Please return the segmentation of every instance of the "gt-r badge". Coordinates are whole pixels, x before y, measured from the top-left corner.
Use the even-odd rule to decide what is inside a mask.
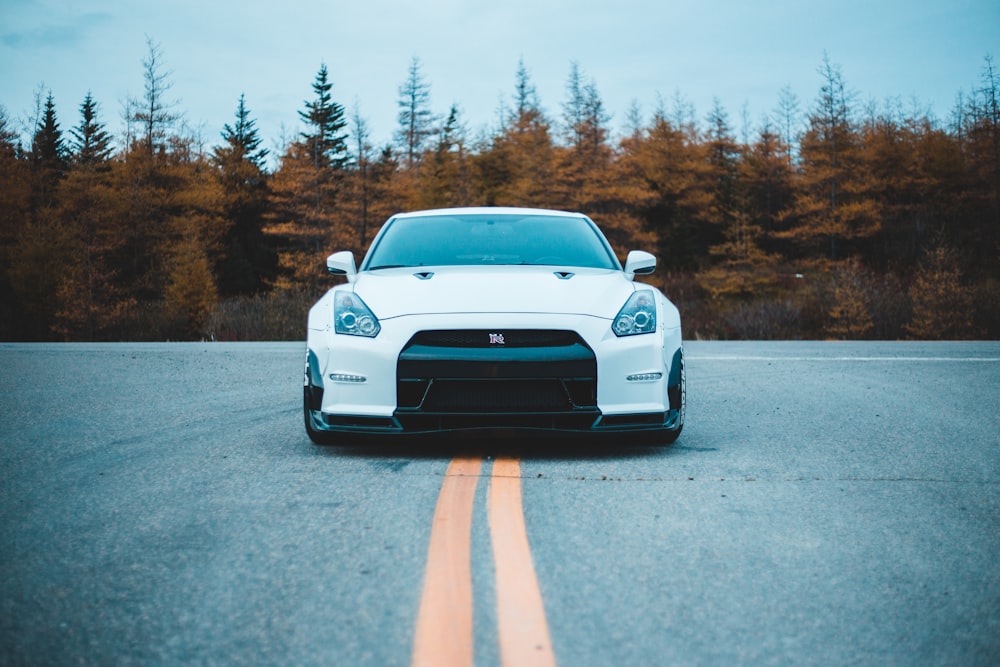
[[[505,345],[504,335],[501,333],[489,333],[489,345]]]

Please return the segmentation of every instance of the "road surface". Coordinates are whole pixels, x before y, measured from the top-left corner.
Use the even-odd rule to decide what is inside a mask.
[[[322,448],[308,443],[301,418],[302,343],[0,345],[0,665],[105,664],[483,665],[711,665],[728,664],[997,665],[1000,654],[1000,343],[741,343],[689,342],[687,426],[671,447],[634,446],[625,438],[595,448],[530,440],[486,441],[473,438],[399,446]]]

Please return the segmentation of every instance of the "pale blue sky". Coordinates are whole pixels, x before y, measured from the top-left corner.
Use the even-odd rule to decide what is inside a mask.
[[[79,105],[89,89],[101,106],[101,118],[113,131],[119,128],[123,100],[143,95],[142,60],[147,54],[146,35],[157,43],[173,84],[169,96],[210,146],[217,143],[223,124],[231,122],[241,92],[270,149],[281,134],[298,131],[298,115],[321,63],[328,65],[335,100],[352,109],[356,100],[377,144],[388,142],[396,126],[398,89],[414,56],[420,58],[434,113],[445,114],[452,103],[459,103],[470,131],[495,123],[500,100],[510,103],[518,61],[522,57],[549,117],[558,118],[572,61],[595,83],[618,131],[624,124],[628,107],[635,99],[647,120],[660,99],[686,98],[702,120],[717,97],[729,114],[733,129],[739,133],[745,106],[752,124],[776,107],[782,87],[789,86],[805,110],[813,104],[822,81],[817,72],[825,51],[861,102],[899,97],[908,110],[914,98],[945,120],[961,90],[967,94],[979,81],[987,53],[1000,60],[1000,3],[996,0],[779,0],[771,1],[703,0],[680,2],[673,0],[505,0],[496,3],[459,0],[384,1],[380,0],[240,0],[0,0],[0,103],[14,119],[28,118],[39,86],[52,90],[63,130],[79,123]]]

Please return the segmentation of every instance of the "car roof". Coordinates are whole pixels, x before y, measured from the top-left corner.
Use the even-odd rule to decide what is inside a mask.
[[[553,217],[587,217],[580,213],[576,213],[558,210],[514,207],[464,207],[460,208],[450,208],[415,211],[395,214],[392,218],[407,218],[452,215],[470,216],[481,215],[516,215],[529,216],[533,215]]]

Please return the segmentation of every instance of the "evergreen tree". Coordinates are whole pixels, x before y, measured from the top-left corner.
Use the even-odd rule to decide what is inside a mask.
[[[13,127],[12,123],[5,108],[0,104],[0,158],[17,158],[20,152],[18,134]]]
[[[581,134],[584,149],[592,158],[599,159],[610,156],[607,143],[608,137],[608,124],[612,117],[606,110],[597,88],[596,81],[592,80],[584,88],[584,121]]]
[[[245,103],[245,95],[241,94],[236,112],[236,121],[234,125],[225,124],[222,136],[227,145],[215,149],[214,154],[217,161],[226,163],[230,158],[249,162],[257,168],[258,173],[262,173],[266,167],[266,161],[269,151],[260,147],[262,142],[256,127],[256,121],[252,119]]]
[[[189,339],[209,338],[212,334],[208,327],[211,314],[216,306],[218,296],[210,261],[203,244],[195,231],[189,230],[172,247],[168,282],[164,291],[164,303],[166,312],[168,336]]]
[[[71,145],[73,163],[90,168],[98,168],[110,159],[112,152],[112,140],[110,135],[105,131],[104,126],[98,119],[98,105],[89,91],[80,107],[81,118],[80,125],[71,129],[72,140]]]
[[[109,162],[76,163],[60,188],[59,216],[65,226],[68,250],[55,295],[56,310],[54,314],[53,331],[63,340],[104,340],[120,338],[121,324],[134,304],[122,283],[118,266],[122,259],[128,233],[125,227],[127,198],[122,196],[120,175],[125,165]]]
[[[62,171],[66,169],[66,150],[56,114],[53,96],[49,93],[45,102],[43,114],[37,126],[33,137],[32,148],[32,159],[34,164],[40,167]]]
[[[707,164],[705,191],[709,204],[703,211],[706,234],[716,236],[717,242],[708,249],[714,264],[698,273],[699,282],[719,304],[730,298],[741,299],[758,298],[773,293],[776,280],[775,258],[763,250],[764,231],[757,196],[771,194],[773,173],[783,168],[787,171],[787,164],[774,155],[774,135],[764,129],[753,147],[740,147],[733,138],[726,113],[716,100],[709,115],[705,140]]]
[[[548,125],[541,108],[536,88],[532,82],[528,71],[522,58],[518,64],[515,80],[514,106],[511,112],[509,121],[519,133],[529,132],[536,126],[541,124]]]
[[[433,132],[434,118],[430,108],[430,87],[423,77],[419,59],[414,57],[411,62],[406,80],[399,86],[398,113],[399,126],[396,135],[397,142],[406,158],[407,167],[412,168],[420,161],[427,142]]]
[[[167,101],[166,96],[173,84],[170,80],[171,72],[163,70],[162,55],[159,44],[147,37],[148,56],[142,61],[144,85],[144,97],[140,100],[130,100],[129,122],[138,123],[143,154],[150,160],[150,169],[157,156],[166,152],[170,133],[174,125],[180,118],[180,114],[174,111],[177,102]]]
[[[268,150],[260,148],[261,142],[256,125],[245,102],[245,96],[241,94],[236,111],[235,125],[226,124],[222,133],[224,144],[214,149],[212,159],[223,193],[223,215],[230,225],[223,242],[224,248],[217,270],[219,292],[224,295],[247,294],[262,291],[273,276],[278,257],[263,233],[268,191],[265,167]]]
[[[300,119],[306,123],[307,128],[301,135],[308,156],[317,172],[340,171],[348,161],[347,141],[345,111],[343,106],[333,100],[331,95],[332,83],[328,78],[328,71],[326,65],[322,63],[312,87],[315,95],[314,100],[305,102],[305,111],[299,111]]]
[[[787,207],[791,196],[793,173],[788,157],[791,150],[775,127],[771,125],[770,120],[765,120],[753,144],[749,146],[739,163],[740,179],[744,182],[749,202],[748,206],[755,218],[755,222],[764,234],[770,234],[774,230],[778,214]]]
[[[706,156],[708,164],[706,188],[711,196],[712,201],[711,208],[705,221],[714,225],[728,226],[737,212],[739,194],[737,190],[737,174],[741,153],[730,127],[727,113],[716,98],[708,118],[708,127],[705,137]]]
[[[699,143],[691,125],[677,125],[677,119],[684,123],[683,118],[675,114],[675,120],[668,119],[662,107],[656,110],[644,140],[634,148],[633,160],[638,178],[650,194],[642,199],[644,205],[640,212],[647,225],[657,235],[663,266],[669,270],[691,270],[697,267],[713,242],[704,225],[697,223],[708,202],[704,189],[706,165],[703,146]]]
[[[22,252],[19,244],[24,228],[28,223],[32,188],[31,184],[30,163],[24,156],[19,137],[4,107],[0,104],[0,340],[13,340],[26,338],[24,308],[12,270]]]
[[[51,206],[55,203],[55,188],[60,179],[64,176],[68,166],[67,152],[57,118],[53,96],[49,92],[44,105],[44,110],[33,135],[31,151],[31,162],[34,175],[35,197],[35,208]]]
[[[346,195],[340,208],[346,211],[358,233],[356,249],[361,253],[367,248],[369,232],[372,220],[373,195],[375,190],[373,156],[374,149],[370,142],[370,132],[367,120],[362,115],[359,103],[356,100],[350,117],[353,148],[353,163],[347,174]]]
[[[469,203],[469,190],[465,134],[457,105],[452,105],[448,117],[437,134],[438,138],[433,150],[429,155],[429,162],[425,162],[421,174],[422,208],[435,208],[466,205]]]
[[[609,211],[610,207],[606,204],[608,183],[602,177],[610,164],[613,154],[607,140],[608,135],[607,124],[611,117],[606,112],[594,80],[584,83],[578,64],[573,62],[566,87],[567,98],[563,104],[565,135],[569,144],[567,149],[557,152],[555,186],[560,206],[581,210],[589,210],[596,213]]]
[[[479,179],[489,204],[549,207],[559,207],[562,203],[557,199],[554,191],[555,165],[554,147],[549,122],[541,108],[535,88],[522,59],[516,72],[513,104],[497,134],[490,139],[488,155],[476,161]]]
[[[807,255],[815,257],[826,248],[826,258],[836,263],[845,253],[845,247],[859,240],[869,238],[879,230],[881,221],[877,203],[868,195],[860,166],[860,152],[858,135],[848,93],[840,70],[825,57],[820,71],[823,81],[819,98],[800,146],[802,177],[798,180],[799,188],[794,203],[781,217],[787,228],[780,235],[793,241]]]
[[[610,116],[606,111],[594,80],[585,83],[579,64],[573,61],[566,86],[567,99],[563,103],[563,117],[565,135],[569,146],[592,159],[601,157],[604,148],[606,148],[608,135],[607,124],[610,120]]]
[[[98,106],[89,91],[80,107],[80,124],[71,129],[70,149],[72,166],[60,189],[58,216],[64,226],[67,255],[54,298],[56,305],[52,326],[54,332],[63,340],[104,340],[114,336],[114,331],[127,309],[127,301],[118,284],[118,274],[114,266],[126,235],[119,225],[122,220],[123,199],[115,188],[116,180],[110,160],[112,151],[111,138],[98,118]]]
[[[835,271],[834,304],[829,313],[830,323],[827,329],[827,333],[839,339],[853,340],[866,338],[874,327],[866,292],[867,275],[856,262],[851,262]]]
[[[775,127],[775,132],[780,138],[786,150],[785,156],[789,169],[793,166],[795,159],[794,150],[798,143],[800,116],[799,100],[788,85],[779,92],[779,101],[772,115]]]
[[[338,193],[344,186],[347,173],[345,168],[349,160],[343,107],[332,100],[327,68],[324,63],[313,82],[314,100],[306,102],[306,110],[299,112],[308,129],[300,134],[301,141],[289,143],[281,157],[279,168],[271,184],[268,219],[270,224],[264,231],[270,235],[278,251],[280,275],[276,284],[281,289],[319,289],[322,261],[332,249],[352,248],[357,239],[356,233],[338,209]]]
[[[986,57],[979,85],[967,104],[964,143],[971,179],[969,220],[975,231],[970,234],[955,230],[966,237],[968,258],[976,270],[990,274],[989,268],[993,267],[992,278],[999,279],[994,258],[1000,246],[1000,74],[995,67],[991,57]]]
[[[566,85],[566,99],[562,105],[564,134],[569,145],[575,148],[581,148],[584,142],[584,130],[587,114],[587,106],[584,88],[584,83],[578,62],[572,61]]]
[[[965,339],[973,334],[973,294],[963,283],[957,255],[951,247],[939,244],[927,253],[910,290],[910,295],[913,302],[913,313],[911,321],[904,328],[911,338],[931,340]]]

